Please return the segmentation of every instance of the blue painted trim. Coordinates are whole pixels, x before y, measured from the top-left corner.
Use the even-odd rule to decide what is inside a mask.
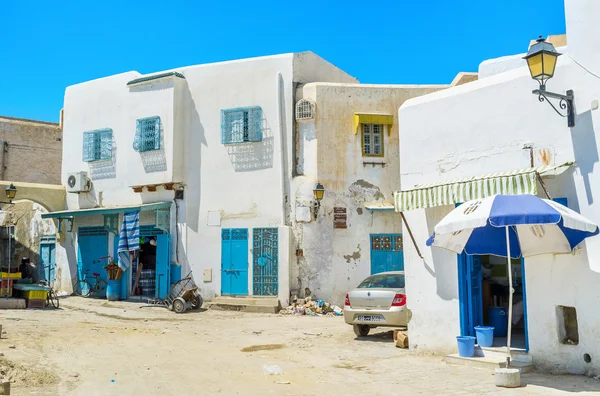
[[[124,213],[134,211],[145,211],[170,208],[172,202],[161,202],[157,203],[137,205],[137,206],[120,207],[116,208],[104,208],[86,209],[67,211],[59,211],[41,215],[43,219],[56,218],[62,218],[86,216],[97,215],[103,215]]]
[[[527,301],[526,290],[525,267],[525,261],[522,257],[521,262],[522,289],[524,310],[524,319],[525,341],[525,347],[526,351],[529,351],[529,347],[528,326]]]

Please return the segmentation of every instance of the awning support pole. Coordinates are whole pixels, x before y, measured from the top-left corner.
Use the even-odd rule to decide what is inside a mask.
[[[423,257],[417,244],[410,227],[402,211],[400,214],[402,218],[402,220],[406,227],[408,231],[414,246],[420,258],[423,259]]]
[[[540,184],[547,198],[547,199],[552,200],[551,196],[549,194],[545,184],[539,172],[534,172],[536,173],[536,177]]]
[[[506,234],[507,253],[508,267],[509,288],[508,319],[507,344],[506,354],[506,358],[507,366],[506,368],[510,368],[511,358],[511,346],[512,324],[513,297],[514,290],[513,286],[512,271],[512,266],[510,249],[509,226],[505,226]]]

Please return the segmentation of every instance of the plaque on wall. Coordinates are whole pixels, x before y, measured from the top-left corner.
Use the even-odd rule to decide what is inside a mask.
[[[334,212],[333,225],[335,229],[346,229],[347,227],[347,209],[344,207],[334,207]]]

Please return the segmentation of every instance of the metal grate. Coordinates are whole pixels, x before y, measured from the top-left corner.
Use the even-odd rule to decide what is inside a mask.
[[[161,128],[160,117],[156,116],[139,119],[136,121],[136,133],[133,145],[134,150],[138,152],[143,152],[155,150],[160,150],[160,142]]]
[[[112,148],[113,144],[112,139],[112,129],[106,128],[108,129],[103,129],[85,132],[83,138],[83,162],[91,162],[110,159],[112,158]]]
[[[384,126],[381,124],[363,124],[363,155],[368,156],[383,156],[383,134]]]
[[[165,234],[165,232],[164,231],[154,227],[153,225],[141,225],[140,228],[140,237],[150,237]]]
[[[403,251],[403,239],[402,235],[397,235],[395,236],[394,237],[394,250],[397,251]]]
[[[100,236],[109,235],[104,227],[105,226],[91,226],[89,227],[79,227],[78,231],[78,235],[81,236]]]
[[[249,142],[262,142],[262,108],[257,106],[244,108],[229,109],[221,111],[221,140],[222,144],[237,144]]]
[[[231,239],[234,240],[247,240],[248,238],[248,230],[246,229],[233,229],[231,232]]]
[[[374,251],[403,251],[403,238],[401,234],[384,235],[380,234],[371,234],[371,249]]]
[[[296,120],[306,120],[315,118],[315,104],[310,101],[306,99],[300,99],[296,104],[295,110],[295,114]]]
[[[253,294],[261,296],[278,296],[278,232],[277,228],[262,228],[253,230]]]

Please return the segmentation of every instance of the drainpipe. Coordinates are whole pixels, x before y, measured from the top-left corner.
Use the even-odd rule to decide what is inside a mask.
[[[285,171],[286,167],[285,160],[285,154],[284,139],[285,135],[284,130],[284,125],[282,115],[285,110],[283,105],[282,90],[282,74],[278,71],[276,78],[277,99],[278,105],[278,112],[277,112],[280,137],[280,192],[281,197],[280,220],[283,227],[286,223],[286,208],[285,185]]]
[[[7,165],[8,145],[9,147],[8,142],[4,141],[3,146],[2,165],[1,174],[1,178],[2,180],[6,180],[5,174],[6,174]]]

